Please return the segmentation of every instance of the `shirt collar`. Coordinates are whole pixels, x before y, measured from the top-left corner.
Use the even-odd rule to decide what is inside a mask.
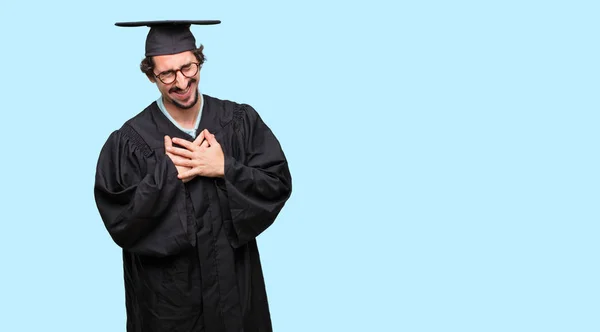
[[[169,113],[166,109],[161,95],[156,101],[158,106],[161,111],[177,128],[195,138],[200,123],[202,112],[204,102],[202,92],[198,91],[200,102],[200,107],[198,115],[193,129],[187,129],[180,126]]]

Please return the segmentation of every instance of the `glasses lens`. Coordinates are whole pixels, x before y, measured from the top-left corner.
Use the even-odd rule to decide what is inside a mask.
[[[175,79],[176,75],[172,72],[167,72],[169,73],[162,73],[158,75],[159,78],[163,83],[168,84],[172,83]]]
[[[181,72],[188,78],[193,76],[197,73],[198,67],[198,65],[194,63],[193,63],[186,65],[181,68]]]

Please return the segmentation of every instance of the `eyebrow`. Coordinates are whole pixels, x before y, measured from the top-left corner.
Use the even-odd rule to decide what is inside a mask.
[[[170,69],[163,71],[160,72],[156,75],[164,74],[168,73],[173,72],[178,69],[180,69],[186,66],[190,65],[195,61],[191,61],[183,65],[178,68],[174,69]]]

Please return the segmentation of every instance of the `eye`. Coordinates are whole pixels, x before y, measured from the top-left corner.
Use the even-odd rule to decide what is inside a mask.
[[[160,76],[162,78],[168,78],[174,75],[174,72],[172,71],[166,71],[161,73],[157,76]]]
[[[188,64],[181,67],[181,71],[186,75],[189,76],[189,75],[194,73],[195,71],[195,69],[194,64]]]

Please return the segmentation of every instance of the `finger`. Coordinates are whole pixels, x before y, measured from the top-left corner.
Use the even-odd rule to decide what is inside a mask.
[[[172,157],[174,158],[171,158],[174,164],[174,165],[178,166],[189,167],[194,167],[195,165],[195,163],[191,160],[189,159],[176,156]]]
[[[193,179],[194,178],[193,176],[191,177],[181,179],[183,183],[186,183]]]
[[[205,148],[209,147],[210,145],[208,141],[206,140],[204,140],[200,146],[200,147]]]
[[[169,136],[165,135],[164,137],[164,141],[165,149],[166,151],[169,147],[173,147],[172,146],[171,138]]]
[[[201,144],[205,139],[205,130],[203,130],[194,141],[193,143],[196,145],[200,146]]]
[[[171,149],[173,149],[166,146],[165,147],[165,153],[169,158],[173,159],[174,155],[168,151]],[[166,138],[165,140],[165,144],[167,142]]]
[[[207,139],[209,143],[212,147],[212,145],[217,145],[219,144],[217,140],[216,139],[215,135],[211,134],[207,136]]]
[[[190,159],[194,158],[193,157],[193,153],[190,151],[185,149],[173,147],[169,147],[171,148],[167,148],[167,152],[172,153],[170,154],[176,155]]]
[[[166,154],[170,161],[174,164],[173,159],[174,158],[172,154],[166,153],[168,154]]]
[[[174,144],[176,144],[186,148],[187,149],[193,152],[196,146],[191,142],[184,139],[178,138],[173,138],[172,140]]]
[[[194,169],[190,169],[190,170],[185,171],[178,174],[178,178],[180,179],[184,179],[190,177],[192,177],[198,175],[196,172],[198,171]]]

